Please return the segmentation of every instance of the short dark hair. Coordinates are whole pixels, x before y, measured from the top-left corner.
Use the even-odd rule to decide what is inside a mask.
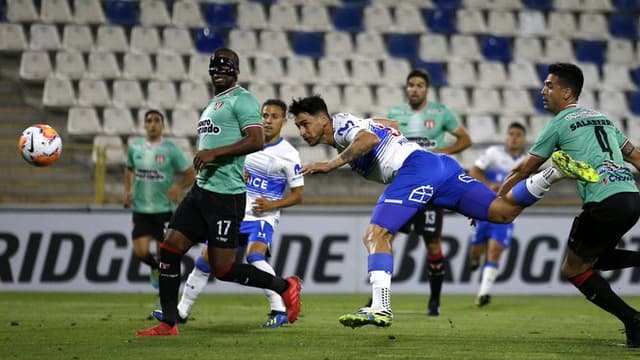
[[[233,61],[235,65],[235,69],[238,70],[240,62],[238,54],[233,50],[229,48],[225,47],[219,47],[221,48],[217,48],[214,52],[214,57],[218,55],[220,55],[220,53],[224,53],[224,57],[228,57],[229,58]]]
[[[147,111],[146,111],[143,118],[146,122],[147,117],[152,114],[156,114],[160,116],[162,122],[164,123],[164,113],[163,115],[161,111],[155,109],[151,109]]]
[[[510,129],[514,128],[522,130],[524,134],[525,133],[526,135],[526,130],[525,126],[521,124],[522,123],[516,121],[509,124],[508,129]]]
[[[301,113],[308,113],[314,116],[322,114],[326,114],[328,116],[329,114],[326,103],[321,97],[320,95],[313,95],[308,97],[295,99],[292,102],[289,107],[289,112],[295,116]]]
[[[581,70],[577,65],[570,63],[565,63],[557,62],[549,65],[548,69],[548,73],[556,75],[559,79],[562,86],[567,87],[571,89],[576,99],[578,99],[580,95],[584,82],[583,74]]]
[[[422,69],[416,69],[418,68],[411,70],[406,79],[407,84],[408,83],[410,78],[415,77],[420,77],[424,79],[428,87],[430,84],[430,75],[426,70]]]
[[[287,107],[286,103],[281,100],[277,99],[268,99],[263,103],[262,108],[266,107],[264,106],[272,105],[280,107],[284,115],[285,113],[285,116],[287,111]]]

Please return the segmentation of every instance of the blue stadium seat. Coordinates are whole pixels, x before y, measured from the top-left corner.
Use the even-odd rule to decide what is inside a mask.
[[[361,32],[364,30],[363,21],[362,7],[358,6],[350,5],[344,5],[333,8],[333,23],[336,29],[340,31],[351,32]]]
[[[506,63],[510,62],[512,59],[512,55],[508,38],[495,36],[487,36],[482,39],[481,45],[481,50],[484,56],[487,60],[500,61]]]
[[[456,16],[454,11],[449,9],[427,9],[424,14],[427,24],[428,28],[433,32],[437,33],[450,34],[457,32],[456,20]]]
[[[583,62],[591,62],[597,64],[598,66],[602,66],[605,60],[605,45],[603,41],[587,40],[576,40],[576,60]]]
[[[618,13],[611,14],[609,21],[609,31],[612,36],[619,38],[629,39],[634,41],[639,39],[638,32],[638,23],[635,15],[631,15]]]
[[[6,1],[4,0],[0,0],[0,22],[5,22],[7,21],[6,14]]]
[[[463,2],[462,0],[433,0],[433,4],[438,8],[445,9],[453,9],[455,10],[460,9],[464,7]]]
[[[420,68],[426,70],[430,75],[430,86],[437,88],[442,87],[447,85],[448,83],[445,76],[444,67],[442,63],[434,62],[429,62],[421,60],[418,60],[413,63],[413,68]]]
[[[293,43],[292,47],[295,54],[303,56],[307,56],[315,58],[319,58],[324,56],[324,34],[319,32],[297,32],[294,36]]]
[[[198,52],[202,53],[211,54],[217,48],[225,46],[225,39],[223,34],[214,28],[205,28],[197,30],[195,42],[195,46]]]
[[[236,26],[236,9],[234,4],[230,3],[206,3],[204,10],[205,17],[205,21],[210,27],[221,28],[232,28]]]
[[[261,3],[266,5],[270,5],[274,4],[278,2],[278,0],[251,0],[249,1]]]
[[[549,64],[543,63],[539,63],[537,64],[536,65],[536,71],[540,80],[541,85],[545,80],[548,74],[548,68]]]
[[[622,11],[635,11],[640,10],[640,0],[613,0],[612,3],[617,10]]]
[[[541,95],[540,94],[540,90],[530,90],[530,94],[533,101],[535,107],[538,112],[544,114],[548,114],[548,110],[544,108],[544,106]]]
[[[629,94],[629,102],[627,102],[631,105],[629,106],[630,110],[634,115],[639,116],[640,116],[640,91],[636,91]]]
[[[371,4],[371,1],[369,0],[342,0],[341,3],[347,5],[359,6],[362,7],[367,6]]]
[[[388,46],[388,53],[393,57],[405,58],[409,60],[409,61],[413,61],[418,58],[418,36],[413,34],[401,34],[393,33],[389,35],[387,40]]]
[[[139,23],[139,3],[134,1],[107,1],[106,12],[107,17],[111,23],[121,25],[135,25]]]
[[[640,89],[640,66],[632,71],[632,75],[635,85],[639,87]]]
[[[523,5],[530,9],[538,10],[543,11],[549,11],[553,10],[553,0],[522,0]]]

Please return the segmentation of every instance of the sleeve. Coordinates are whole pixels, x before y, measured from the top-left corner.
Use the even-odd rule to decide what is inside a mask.
[[[303,175],[299,173],[301,167],[301,163],[298,151],[293,149],[285,160],[284,172],[285,172],[289,188],[294,188],[304,186],[304,179]]]
[[[334,127],[334,138],[337,145],[343,147],[348,146],[355,138],[360,131],[370,131],[369,128],[370,120],[361,119],[346,113],[335,114],[332,118]]]
[[[453,132],[461,123],[461,122],[457,115],[447,107],[443,105],[444,125],[444,129],[448,132]]]
[[[493,147],[488,147],[485,151],[478,159],[474,162],[474,166],[482,170],[486,170],[491,163],[492,161],[494,149]]]
[[[133,145],[129,145],[131,146],[128,146],[127,155],[127,160],[126,164],[127,168],[134,168],[133,153]]]
[[[178,171],[183,172],[187,170],[191,165],[190,161],[186,157],[183,151],[174,143],[172,143],[171,161],[174,167]]]
[[[534,144],[530,149],[529,153],[546,159],[550,157],[557,147],[559,136],[557,129],[558,127],[554,125],[555,123],[555,117],[552,121],[548,121],[536,139]]]
[[[260,113],[260,105],[256,98],[248,92],[239,96],[236,101],[234,105],[234,111],[239,122],[240,127],[244,128],[248,126],[257,124],[262,125],[262,121]]]
[[[628,137],[623,133],[616,127],[615,128],[615,136],[617,140],[620,147],[621,148],[623,147],[628,140]]]

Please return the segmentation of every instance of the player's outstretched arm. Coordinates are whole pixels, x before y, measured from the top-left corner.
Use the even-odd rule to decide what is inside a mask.
[[[302,175],[320,173],[327,173],[346,164],[371,151],[380,141],[377,135],[369,131],[360,130],[351,143],[339,154],[333,159],[327,162],[321,162],[305,165],[300,171]]]
[[[624,160],[630,163],[640,172],[640,153],[630,141],[626,141],[621,150],[624,157]]]
[[[547,159],[532,154],[528,154],[509,174],[505,179],[502,185],[498,191],[498,195],[503,196],[507,194],[511,188],[521,180],[526,178],[538,169]]]

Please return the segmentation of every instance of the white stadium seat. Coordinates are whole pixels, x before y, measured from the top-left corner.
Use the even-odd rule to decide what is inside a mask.
[[[294,31],[298,30],[300,26],[298,16],[295,7],[285,4],[279,3],[275,3],[270,6],[269,15],[269,22],[271,30],[290,31]]]
[[[423,33],[426,31],[426,27],[420,11],[417,7],[411,4],[400,2],[398,4],[395,8],[395,24],[394,31],[402,33]]]
[[[317,76],[314,63],[312,59],[308,57],[302,56],[297,56],[293,55],[286,59],[287,67],[287,77],[284,79],[289,83],[295,84],[298,83],[317,83]]]
[[[244,29],[263,29],[266,27],[267,21],[265,10],[261,3],[253,2],[244,2],[239,4],[236,9],[237,11],[237,17],[236,21],[239,28]]]
[[[383,5],[379,4],[371,4],[373,5],[366,6],[363,10],[363,23],[365,28],[370,31],[386,32],[390,32],[394,30],[394,22],[389,9],[388,6]]]
[[[448,63],[448,82],[451,86],[458,87],[466,87],[475,86],[477,82],[477,78],[473,63],[466,61],[455,60]]]
[[[121,166],[126,163],[126,154],[124,150],[124,145],[120,136],[110,135],[98,135],[93,138],[92,162],[96,163],[98,159],[98,149],[104,149],[105,153],[105,161],[107,166]]]
[[[103,133],[106,135],[131,135],[136,133],[136,129],[131,111],[127,108],[106,107],[103,112]]]
[[[45,23],[68,23],[72,21],[71,11],[67,0],[42,0],[41,5],[40,20]]]
[[[350,82],[350,76],[347,69],[346,63],[343,59],[339,58],[324,57],[324,58],[319,59],[318,64],[318,80],[320,83],[333,84],[344,84]]]
[[[90,52],[88,59],[87,77],[91,77],[105,79],[112,79],[120,77],[120,70],[114,53],[108,52]]]
[[[500,112],[509,115],[532,115],[535,111],[530,95],[528,91],[523,89],[505,89],[503,92],[503,105]]]
[[[125,79],[139,79],[144,80],[152,78],[154,74],[150,56],[147,54],[129,52],[124,55],[123,62],[123,66],[122,77]]]
[[[0,23],[0,51],[7,52],[19,52],[25,50],[27,47],[27,42],[24,30],[20,24],[16,24]]]
[[[131,52],[148,53],[152,54],[158,52],[161,46],[160,37],[158,32],[155,27],[148,27],[136,26],[132,28],[131,33],[130,48]]]
[[[316,95],[320,95],[325,101],[329,110],[336,109],[332,111],[339,111],[340,107],[342,104],[342,95],[339,87],[335,85],[325,85],[315,84],[312,89],[311,94]]]
[[[164,28],[162,35],[163,41],[162,51],[173,52],[181,54],[191,54],[194,50],[193,42],[190,35],[189,31],[187,29],[171,28]]]
[[[195,110],[179,108],[175,108],[172,113],[172,133],[176,136],[196,136],[196,131],[197,125],[199,118],[199,113]]]
[[[474,60],[476,61],[483,60],[476,37],[471,35],[467,35],[453,34],[450,39],[451,58],[458,60]]]
[[[259,42],[258,42],[261,53],[266,54],[276,54],[280,57],[287,56],[291,54],[291,48],[288,41],[286,32],[280,31],[265,30],[260,32],[259,38]]]
[[[45,24],[32,24],[30,27],[30,39],[29,48],[32,50],[58,50],[61,45],[60,38],[55,25]]]
[[[120,26],[110,25],[102,25],[98,27],[96,42],[96,50],[100,51],[121,52],[127,52],[129,48],[124,30],[124,28]]]
[[[150,108],[156,108],[165,110],[174,108],[177,103],[177,91],[173,82],[167,81],[159,81],[153,80],[148,83],[147,90],[147,106]]]
[[[204,21],[202,15],[200,11],[198,2],[186,1],[174,1],[173,4],[172,20],[172,24],[177,27],[192,28],[200,28],[204,26]]]
[[[113,106],[127,108],[137,108],[144,107],[146,102],[145,101],[140,83],[135,80],[115,80],[113,84],[112,100]]]
[[[79,81],[78,92],[78,100],[77,102],[79,106],[94,106],[105,107],[111,105],[111,101],[105,81],[100,79],[90,79],[86,78]]]
[[[544,36],[548,35],[548,31],[544,13],[540,11],[528,10],[519,11],[518,13],[519,32],[520,36]]]
[[[284,84],[280,86],[279,91],[279,98],[287,104],[287,105],[291,103],[292,99],[295,99],[308,96],[308,91],[306,86],[302,84],[290,83],[292,84]]]
[[[6,2],[6,16],[9,21],[13,23],[22,22],[33,22],[38,20],[38,14],[35,6],[33,0],[14,0]]]
[[[265,54],[255,58],[254,77],[256,81],[268,83],[279,83],[283,82],[284,74],[284,70],[280,58],[270,55]]]
[[[181,108],[190,109],[202,109],[207,103],[211,98],[209,91],[209,86],[205,84],[201,83],[192,82],[186,81],[180,82],[180,93],[178,102],[177,107]]]
[[[102,127],[96,111],[93,107],[73,107],[68,110],[67,127],[67,132],[71,135],[79,136],[96,135],[102,132]]]
[[[406,81],[406,74],[410,73],[411,67],[409,61],[405,59],[395,58],[384,58],[382,62],[382,81],[389,85],[404,85]]]
[[[470,107],[469,99],[466,90],[463,88],[442,87],[439,91],[439,97],[441,102],[445,104],[455,113],[459,115],[465,114],[469,111]]]
[[[58,52],[55,58],[56,68],[55,72],[56,76],[63,77],[67,77],[71,79],[80,79],[85,75],[86,71],[86,66],[82,54],[74,51],[70,52],[63,51],[65,52]]]
[[[181,55],[176,54],[172,53],[161,53],[156,56],[156,71],[155,78],[159,80],[182,80],[186,78],[186,68],[182,59]]]
[[[354,52],[353,45],[351,39],[351,35],[345,32],[332,31],[325,33],[324,37],[325,49],[325,56],[332,57],[347,58],[352,57]]]
[[[577,26],[575,18],[573,13],[567,12],[550,12],[548,16],[548,31],[556,37],[565,38],[571,38],[575,36],[577,31]]]
[[[544,49],[544,54],[542,59],[537,60],[549,63],[561,61],[570,62],[574,62],[576,61],[572,43],[568,38],[563,37],[563,38],[558,37],[556,38],[546,38],[544,41],[545,44]]]
[[[262,103],[266,100],[276,98],[276,94],[274,86],[272,84],[260,83],[252,83],[249,87],[249,91],[255,96],[260,103]]]
[[[196,82],[210,83],[211,79],[208,72],[210,59],[209,55],[196,53],[198,54],[192,54],[189,59],[189,68],[187,76],[189,80]],[[241,64],[241,74],[247,72],[248,70],[247,66]]]
[[[140,23],[145,26],[168,26],[171,22],[168,11],[167,12],[166,2],[161,0],[144,0],[140,2]]]
[[[463,34],[483,34],[487,33],[487,26],[484,19],[482,12],[480,10],[472,9],[463,9],[465,8],[457,10],[456,16],[458,27],[459,32]]]
[[[73,21],[78,24],[102,24],[106,22],[103,10],[100,1],[82,0],[74,0],[74,12]]]
[[[541,40],[539,38],[529,37],[516,37],[514,40],[514,46],[513,53],[515,61],[527,61],[534,62],[539,60],[543,51]]]
[[[404,87],[396,86],[386,86],[384,85],[376,88],[377,108],[376,110],[378,115],[383,117],[387,117],[390,107],[398,105],[404,103],[405,101]]]
[[[355,41],[355,51],[358,56],[373,58],[378,59],[383,59],[388,57],[387,53],[381,34],[377,32],[370,31],[360,32],[361,33],[356,34]]]
[[[537,74],[533,63],[525,61],[515,61],[508,64],[508,70],[509,76],[505,87],[522,88],[537,88],[541,87],[541,82]]]
[[[43,94],[43,105],[56,108],[66,108],[75,104],[75,96],[72,84],[70,80],[50,76],[46,79]]]
[[[610,90],[634,90],[635,86],[631,78],[629,66],[625,64],[605,63],[602,67],[602,85],[605,89]]]
[[[90,27],[86,25],[81,25],[67,24],[64,28],[63,33],[63,37],[62,46],[65,50],[70,51],[81,51],[88,52],[93,48],[94,44],[94,40],[91,31]]]
[[[607,62],[613,64],[636,64],[638,60],[634,59],[634,54],[633,45],[632,41],[626,39],[612,38],[607,42],[606,57]]]
[[[616,117],[626,116],[629,114],[628,105],[625,93],[623,91],[607,90],[599,90],[598,93],[599,102],[599,106],[596,110],[601,112],[609,116]]]
[[[21,54],[19,73],[20,78],[29,81],[44,81],[52,72],[52,68],[51,61],[47,52],[45,51],[26,51]]]
[[[487,30],[489,33],[500,36],[512,36],[517,35],[519,31],[516,18],[512,11],[494,10],[488,12]]]
[[[504,65],[502,62],[490,61],[480,62],[478,65],[478,81],[477,85],[481,87],[489,88],[500,87],[504,86],[507,82],[507,73]]]
[[[609,38],[608,21],[604,14],[598,13],[588,13],[584,12],[579,14],[578,27],[576,37],[591,40],[605,40]]]
[[[448,43],[446,37],[440,34],[422,34],[419,39],[419,55],[420,59],[428,61],[447,61],[451,56]]]
[[[469,114],[478,115],[493,114],[497,114],[501,112],[502,107],[502,103],[499,91],[497,89],[477,88],[473,88],[472,93],[472,106],[469,110]],[[471,134],[475,134],[472,131]]]
[[[364,58],[356,58],[351,61],[352,77],[352,83],[359,85],[366,85],[379,84],[383,83],[381,70],[379,66],[378,61],[374,59]]]
[[[328,10],[325,5],[318,3],[313,4],[305,3],[301,8],[300,28],[304,31],[329,31],[333,30],[333,26],[331,22]]]
[[[361,115],[374,112],[374,105],[373,92],[369,86],[347,85],[344,89],[344,101],[343,99],[344,110],[339,110]]]
[[[466,119],[466,126],[472,137],[472,141],[480,143],[491,143],[500,142],[503,137],[498,135],[498,133],[493,116],[485,115],[469,115]]]
[[[257,35],[254,30],[240,29],[231,29],[229,32],[229,46],[233,49],[240,54],[243,54],[243,56],[254,56],[259,52]]]

